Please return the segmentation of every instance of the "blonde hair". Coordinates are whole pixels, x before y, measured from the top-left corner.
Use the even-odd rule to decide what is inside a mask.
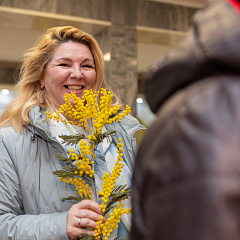
[[[105,66],[102,52],[97,42],[91,35],[71,26],[65,26],[63,27],[56,27],[48,29],[44,35],[38,40],[34,47],[29,49],[24,55],[24,60],[20,72],[19,81],[16,85],[16,91],[17,95],[5,109],[0,118],[0,127],[12,125],[16,131],[19,130],[23,131],[23,126],[29,124],[29,112],[32,107],[37,105],[45,109],[50,110],[55,109],[48,97],[45,90],[41,89],[40,81],[43,77],[47,63],[50,61],[53,51],[59,44],[70,41],[77,42],[88,46],[94,58],[96,71],[96,81],[93,90],[98,92],[102,87],[112,91],[105,78]],[[119,98],[113,93],[115,97],[115,102],[113,105],[121,105]]]

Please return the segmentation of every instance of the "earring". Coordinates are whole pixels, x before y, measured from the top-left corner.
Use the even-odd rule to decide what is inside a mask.
[[[41,87],[41,90],[44,90],[44,87],[41,83],[40,89]]]

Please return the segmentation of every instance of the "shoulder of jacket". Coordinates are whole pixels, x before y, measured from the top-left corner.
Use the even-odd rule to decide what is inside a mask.
[[[126,116],[117,122],[113,122],[112,124],[106,126],[107,129],[114,129],[119,132],[124,133],[128,135],[132,135],[137,131],[142,129],[146,129],[146,127],[141,124],[140,123],[136,118],[130,115],[126,115]]]
[[[16,131],[11,124],[10,126],[2,127],[0,129],[0,136],[3,137],[12,137],[13,139],[20,134],[22,133],[20,131]]]

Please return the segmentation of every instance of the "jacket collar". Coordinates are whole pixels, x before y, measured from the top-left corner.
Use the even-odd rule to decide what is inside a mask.
[[[34,106],[34,107],[30,109],[29,114],[30,124],[26,126],[29,130],[33,132],[33,134],[36,134],[48,141],[52,141],[52,140],[56,141],[56,139],[52,133],[50,131],[49,126],[47,122],[47,118],[45,112],[46,110],[41,108],[38,106]]]

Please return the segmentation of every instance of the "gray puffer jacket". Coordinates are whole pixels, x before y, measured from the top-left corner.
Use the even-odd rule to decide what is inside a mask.
[[[64,148],[49,131],[49,127],[45,119],[45,113],[37,106],[32,108],[29,114],[30,118],[30,124],[24,128],[23,134],[19,131],[16,133],[12,126],[6,127],[0,129],[0,240],[10,239],[21,240],[33,239],[44,240],[50,239],[67,240],[66,222],[67,212],[74,202],[69,201],[61,202],[60,198],[76,194],[75,188],[59,180],[52,172],[62,168],[62,162],[55,156],[61,154],[66,155]],[[120,122],[106,127],[109,129],[114,128],[117,132],[118,136],[123,138],[125,147],[124,152],[126,153],[125,158],[128,166],[131,170],[136,152],[136,142],[132,135],[142,127],[136,119],[130,116],[126,116]]]

